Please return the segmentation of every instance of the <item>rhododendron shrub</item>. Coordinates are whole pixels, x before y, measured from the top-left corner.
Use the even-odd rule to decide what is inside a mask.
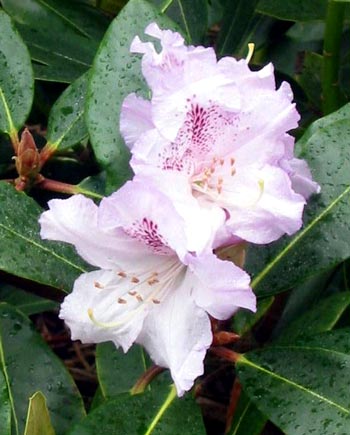
[[[198,435],[347,434],[349,429],[350,377],[349,264],[350,252],[350,141],[347,73],[350,67],[349,44],[345,35],[346,2],[332,0],[306,6],[299,2],[196,0],[169,1],[127,0],[116,2],[0,1],[0,435],[86,435],[93,434],[130,435]]]

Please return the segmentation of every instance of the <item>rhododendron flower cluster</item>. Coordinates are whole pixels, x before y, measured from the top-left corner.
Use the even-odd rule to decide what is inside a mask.
[[[203,360],[212,340],[210,317],[222,320],[227,319],[239,308],[257,309],[248,274],[234,263],[217,258],[214,249],[243,242],[270,243],[285,234],[293,234],[301,227],[303,209],[307,198],[320,188],[312,179],[306,163],[293,156],[293,139],[287,132],[297,126],[299,116],[292,101],[292,91],[286,82],[276,90],[272,65],[255,72],[250,70],[246,61],[225,57],[218,61],[212,48],[186,46],[180,34],[160,29],[154,22],[146,28],[146,34],[160,40],[161,49],[158,53],[152,42],[143,42],[136,36],[130,51],[142,54],[142,71],[151,91],[151,99],[147,100],[132,94],[126,97],[122,106],[120,125],[122,134],[132,153],[131,165],[136,175],[118,191],[101,201],[100,206],[80,195],[64,200],[52,200],[40,220],[42,237],[72,243],[83,258],[98,269],[81,275],[76,281],[72,292],[62,304],[60,315],[70,327],[73,339],[96,343],[110,340],[125,351],[135,342],[144,346],[156,364],[169,368],[179,395],[191,388],[196,377],[203,373]]]

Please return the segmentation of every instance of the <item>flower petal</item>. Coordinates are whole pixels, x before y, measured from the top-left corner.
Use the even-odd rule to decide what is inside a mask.
[[[124,100],[121,108],[120,123],[120,130],[126,144],[130,147],[132,147],[142,134],[154,127],[151,116],[151,102],[140,97],[133,93],[127,96]]]
[[[256,312],[256,298],[250,287],[250,278],[248,274],[231,262],[218,259],[214,254],[209,254],[198,257],[189,256],[189,268],[192,272],[188,272],[191,283],[193,297],[198,306],[202,308],[215,318],[221,320],[227,319],[240,308],[245,308]]]
[[[75,282],[73,292],[66,297],[61,307],[59,317],[64,320],[71,330],[72,340],[78,339],[84,343],[98,343],[108,341],[113,341],[117,347],[121,346],[126,353],[139,334],[149,309],[149,305],[143,305],[141,309],[137,309],[137,302],[131,303],[130,295],[127,303],[119,303],[127,300],[125,296],[130,285],[128,281],[118,277],[115,271],[101,270],[82,274]]]
[[[169,293],[168,297],[153,309],[145,320],[143,328],[136,341],[144,346],[154,362],[163,367],[169,368],[179,396],[192,387],[195,379],[202,374],[204,369],[203,362],[206,352],[212,341],[212,335],[209,317],[201,308],[197,307],[191,296],[187,280],[183,278],[182,282],[178,282],[173,292]]]
[[[307,163],[303,160],[295,158],[288,160],[282,160],[280,165],[289,175],[291,179],[292,183],[292,187],[295,192],[302,195],[306,200],[314,193],[320,193],[321,189],[317,182],[312,180],[312,175]]]

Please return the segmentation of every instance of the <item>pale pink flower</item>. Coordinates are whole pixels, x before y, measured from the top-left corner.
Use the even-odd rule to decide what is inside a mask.
[[[185,177],[191,188],[192,194],[203,206],[221,207],[227,214],[226,228],[231,235],[255,243],[267,243],[277,239],[286,233],[293,234],[301,227],[305,198],[320,188],[313,182],[306,163],[293,157],[294,140],[287,132],[297,126],[299,115],[292,101],[293,96],[289,85],[284,82],[277,91],[271,63],[259,71],[250,71],[247,61],[226,57],[217,61],[213,48],[185,46],[183,38],[178,34],[167,30],[163,31],[153,22],[146,29],[146,34],[160,40],[162,49],[158,54],[152,42],[142,42],[136,36],[131,46],[131,52],[142,53],[142,72],[151,90],[151,101],[146,100],[133,94],[126,97],[122,107],[120,125],[122,134],[133,155],[131,165],[136,173],[151,173],[160,180],[165,172],[179,172]]]
[[[212,336],[209,315],[219,319],[228,319],[240,306],[255,311],[255,297],[249,285],[250,279],[246,273],[232,263],[218,259],[207,244],[201,240],[212,238],[211,231],[216,231],[216,225],[208,224],[191,219],[191,209],[196,214],[194,202],[190,195],[179,204],[169,200],[168,196],[155,188],[150,180],[137,176],[134,181],[126,183],[118,192],[102,200],[100,207],[80,194],[65,200],[53,200],[49,202],[50,209],[42,214],[40,220],[42,237],[71,243],[85,260],[100,269],[80,275],[74,285],[73,292],[66,297],[61,307],[60,316],[70,328],[73,339],[78,339],[85,343],[111,341],[126,352],[134,342],[144,346],[156,364],[169,368],[180,396],[191,387],[195,378],[203,373],[203,359],[212,341]],[[182,218],[188,206],[188,221]]]

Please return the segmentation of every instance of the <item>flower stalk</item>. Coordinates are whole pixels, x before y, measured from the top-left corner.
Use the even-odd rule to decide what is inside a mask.
[[[336,110],[341,106],[341,99],[339,85],[339,74],[340,58],[341,38],[342,34],[345,8],[345,3],[329,0],[326,17],[326,24],[324,40],[323,55],[322,85],[323,103],[323,110],[324,116]]]

